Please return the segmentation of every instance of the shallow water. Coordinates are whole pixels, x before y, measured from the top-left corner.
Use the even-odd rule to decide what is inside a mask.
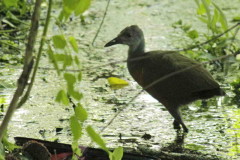
[[[163,106],[145,92],[140,95],[130,104],[128,104],[131,98],[138,93],[142,89],[133,80],[127,71],[125,63],[120,63],[113,66],[102,67],[92,70],[87,70],[83,72],[83,81],[77,88],[83,92],[84,98],[82,102],[90,115],[85,125],[92,125],[97,131],[106,126],[118,109],[125,108],[114,121],[102,134],[109,147],[121,146],[143,152],[149,149],[157,152],[163,148],[166,148],[172,144],[177,136],[172,124],[173,119]],[[207,32],[205,25],[198,20],[195,14],[196,11],[194,1],[186,0],[181,1],[171,0],[166,0],[158,1],[150,0],[122,1],[112,0],[105,22],[95,44],[95,47],[88,48],[85,44],[90,44],[95,34],[104,12],[106,1],[100,0],[94,1],[86,16],[86,24],[81,26],[78,19],[72,21],[69,25],[66,33],[76,36],[80,44],[80,48],[81,52],[79,56],[82,60],[84,67],[100,66],[109,62],[113,61],[126,59],[127,48],[123,46],[117,46],[109,48],[103,48],[104,44],[116,36],[124,27],[134,24],[138,25],[144,30],[146,41],[146,50],[153,50],[157,49],[168,50],[182,48],[192,41],[185,39],[181,30],[177,30],[172,27],[173,23],[181,19],[187,24],[191,24],[197,29],[201,31]],[[58,90],[62,89],[64,81],[59,79],[54,71],[40,69],[29,100],[21,109],[17,110],[9,126],[9,134],[11,138],[19,136],[51,140],[57,139],[61,142],[66,143],[71,143],[71,139],[68,122],[68,119],[73,112],[71,106],[64,106],[56,103],[54,100]],[[199,152],[205,154],[221,156],[227,159],[237,159],[236,150],[239,142],[236,137],[237,129],[233,126],[240,118],[239,110],[236,105],[228,102],[231,98],[213,98],[207,102],[207,107],[200,101],[182,108],[184,120],[190,131],[187,135],[184,140],[183,148]],[[9,102],[16,86],[14,85],[21,70],[14,68],[10,71],[6,72],[4,68],[0,68],[4,76],[0,76],[3,81],[11,86],[4,88],[0,88],[0,94],[4,96]],[[130,85],[120,90],[111,90],[107,83],[106,76],[117,76],[130,82]],[[240,14],[240,11],[232,4],[239,4],[239,1],[235,0],[232,3],[224,4],[226,15]],[[90,139],[84,134],[80,144],[85,145],[89,145]],[[52,66],[44,56],[40,65],[41,67]],[[150,135],[150,139],[141,138],[146,134]],[[56,132],[56,128],[61,128],[62,132]],[[222,4],[226,1],[219,1],[218,4]],[[120,133],[122,141],[119,141]],[[224,87],[229,88],[226,83]],[[227,94],[231,96],[231,91]]]

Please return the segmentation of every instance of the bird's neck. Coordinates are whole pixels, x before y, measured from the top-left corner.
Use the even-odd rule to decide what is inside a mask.
[[[133,58],[141,55],[144,54],[145,50],[145,44],[144,37],[139,43],[138,45],[133,46],[129,46],[128,54],[128,58]]]

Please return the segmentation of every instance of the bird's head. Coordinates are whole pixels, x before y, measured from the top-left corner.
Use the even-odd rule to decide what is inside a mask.
[[[129,46],[130,47],[134,47],[139,45],[142,40],[144,41],[144,38],[142,30],[136,25],[132,25],[132,26],[127,27],[120,32],[118,36],[110,41],[106,44],[105,45],[104,47],[107,47],[118,44],[124,44]]]

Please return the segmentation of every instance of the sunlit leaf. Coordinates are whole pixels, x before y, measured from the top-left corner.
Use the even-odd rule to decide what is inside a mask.
[[[4,133],[2,140],[4,148],[8,150],[9,151],[13,151],[15,149],[20,148],[20,147],[13,143],[9,141],[7,132],[5,130]]]
[[[112,154],[114,158],[114,160],[122,160],[123,154],[123,148],[121,147],[117,147],[119,148],[114,149],[113,154]]]
[[[109,152],[107,148],[105,143],[98,133],[97,134],[91,126],[88,126],[86,129],[86,130],[88,134],[92,140],[93,141],[98,144],[101,148],[107,152]]]
[[[62,35],[56,35],[52,37],[55,48],[64,49],[66,45],[67,44],[64,36]]]
[[[82,0],[63,0],[63,4],[65,8],[66,7],[70,9],[70,10],[74,10],[76,8],[76,4],[77,4]]]
[[[70,16],[72,12],[71,10],[66,7],[64,7],[61,11],[58,17],[58,20],[61,21],[66,21]]]
[[[119,89],[124,87],[130,84],[126,81],[115,77],[109,77],[108,80],[108,82],[111,88],[115,89]]]
[[[67,66],[71,66],[73,61],[73,59],[71,55],[65,55],[64,64],[65,68]]]
[[[71,36],[70,38],[69,36],[69,42],[71,45],[73,49],[76,53],[79,51],[78,48],[78,46],[75,38]]]
[[[76,56],[74,58],[75,63],[79,66],[80,64],[79,58]]]
[[[18,0],[3,0],[3,3],[7,6],[5,7],[10,7],[14,6],[17,7]]]
[[[81,151],[79,147],[78,141],[76,140],[73,141],[71,146],[73,151],[76,155],[81,156],[82,155]],[[78,160],[77,158],[76,160]]]
[[[54,57],[56,60],[56,61],[60,61],[64,62],[64,61],[66,57],[66,55],[64,54],[55,54]]]
[[[212,3],[216,8],[219,12],[220,14],[219,18],[219,22],[220,22],[224,31],[228,29],[228,25],[227,20],[225,15],[222,11],[216,4],[212,2]]]
[[[236,16],[234,17],[233,17],[232,21],[235,22],[236,22],[240,21],[240,16]]]
[[[75,9],[75,15],[77,16],[81,14],[88,9],[91,3],[91,0],[80,0],[80,1],[77,5]]]
[[[210,28],[211,24],[211,14],[209,6],[210,2],[210,0],[202,0],[202,4],[203,4],[205,11],[206,9],[207,18],[208,22],[207,23]]]
[[[214,14],[212,18],[211,25],[212,30],[214,30],[214,32],[217,32],[216,28],[217,30],[216,26],[217,28],[217,23],[219,19],[219,13],[217,9],[215,7],[214,12]]]
[[[0,97],[0,104],[6,103],[6,98],[2,97]]]
[[[240,54],[237,54],[236,56],[236,60],[240,61]]]
[[[82,122],[83,122],[87,119],[88,115],[86,110],[82,107],[82,105],[78,103],[78,104],[75,108],[74,110],[75,112],[76,117]]]
[[[77,100],[81,100],[83,96],[82,93],[79,92],[74,90],[73,87],[74,86],[68,86],[68,92],[73,98]]]
[[[70,121],[70,126],[73,137],[73,140],[77,141],[82,135],[82,127],[77,118],[75,117],[77,116],[71,116]]]
[[[8,25],[13,28],[16,28],[16,26],[8,20],[4,18],[0,21]]]
[[[64,90],[60,90],[57,95],[55,100],[58,102],[61,102],[65,105],[69,105],[69,100],[67,96],[67,95]]]
[[[68,84],[72,85],[76,82],[76,78],[74,74],[68,73],[64,73],[64,78],[67,82]]]

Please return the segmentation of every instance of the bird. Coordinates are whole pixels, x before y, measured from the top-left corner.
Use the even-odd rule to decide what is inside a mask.
[[[173,124],[174,129],[180,130],[182,126],[184,132],[188,132],[188,129],[183,120],[181,115],[180,108],[182,105],[186,105],[197,100],[202,99],[207,99],[211,98],[215,96],[224,96],[225,94],[224,90],[220,88],[220,85],[216,82],[212,76],[201,64],[196,61],[189,58],[181,54],[177,51],[166,50],[158,50],[145,52],[145,41],[143,31],[136,25],[131,25],[122,30],[117,36],[117,37],[106,43],[104,47],[107,47],[119,44],[127,45],[129,48],[128,50],[127,67],[130,74],[137,83],[148,93],[162,104],[167,109],[174,119]],[[165,79],[159,80],[165,77]]]

